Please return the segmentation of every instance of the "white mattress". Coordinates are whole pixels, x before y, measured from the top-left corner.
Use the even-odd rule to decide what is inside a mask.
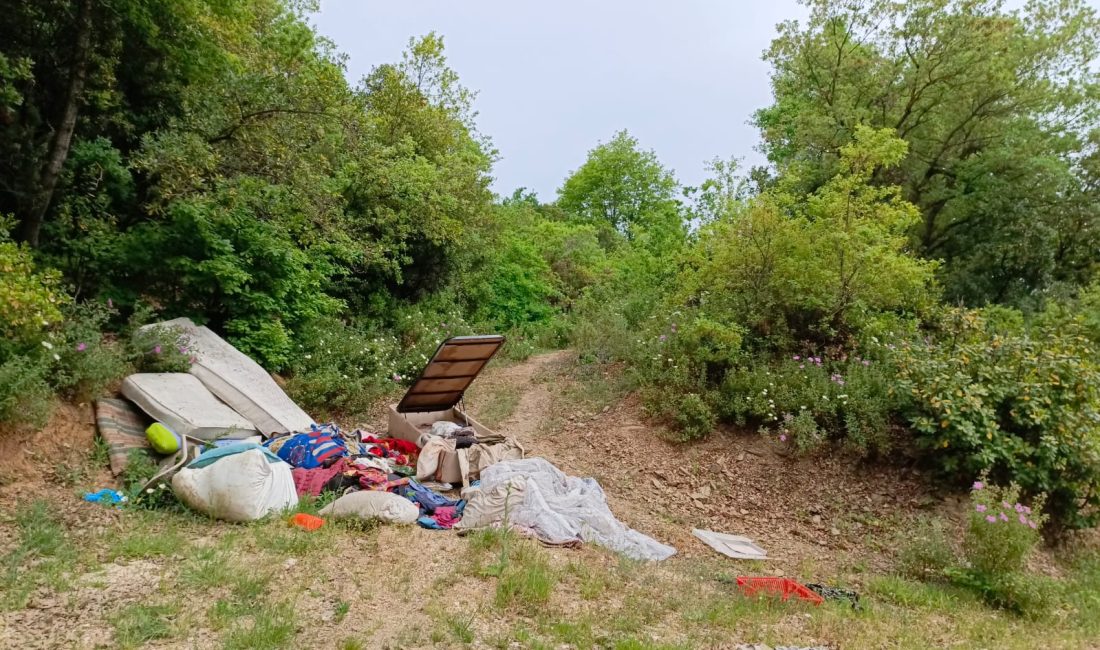
[[[308,430],[314,420],[294,403],[259,364],[205,327],[196,325],[186,317],[145,326],[177,328],[189,341],[189,351],[196,359],[190,370],[212,393],[250,421],[262,434],[282,433]]]
[[[184,373],[142,373],[129,376],[122,382],[122,393],[152,418],[160,422],[176,433],[206,440],[222,437],[233,438],[246,438],[257,433],[255,426],[244,417],[220,401],[194,376]]]

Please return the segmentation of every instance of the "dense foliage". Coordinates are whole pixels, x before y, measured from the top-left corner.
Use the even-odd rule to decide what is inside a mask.
[[[291,0],[52,0],[5,4],[0,45],[0,423],[41,424],[55,395],[86,401],[133,369],[184,370],[190,361],[180,341],[134,336],[135,324],[186,315],[217,330],[282,378],[292,395],[314,414],[355,416],[414,375],[440,340],[450,335],[497,330],[508,334],[513,358],[541,347],[573,346],[582,364],[617,364],[652,414],[682,440],[704,437],[722,423],[760,431],[774,445],[812,454],[839,446],[867,456],[913,455],[961,488],[983,472],[1032,499],[1044,493],[1052,531],[1094,524],[1100,513],[1100,372],[1094,358],[1100,339],[1100,138],[1096,58],[1100,20],[1077,0],[1038,0],[1012,12],[993,0],[911,0],[902,3],[809,1],[809,20],[784,23],[765,58],[772,64],[775,102],[755,115],[771,165],[742,176],[734,159],[714,159],[706,182],[689,188],[625,130],[596,145],[548,204],[523,189],[499,198],[489,190],[495,151],[476,123],[473,92],[461,84],[436,34],[413,39],[401,58],[349,83],[342,56],[305,20],[315,5]]]

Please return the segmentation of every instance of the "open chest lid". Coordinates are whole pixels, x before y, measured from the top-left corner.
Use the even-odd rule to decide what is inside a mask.
[[[396,408],[399,413],[445,411],[456,405],[462,398],[465,391],[503,344],[506,338],[501,335],[454,336],[442,342],[417,379],[406,393]]]

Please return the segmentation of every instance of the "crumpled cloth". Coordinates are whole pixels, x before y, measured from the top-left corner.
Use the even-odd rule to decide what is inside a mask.
[[[603,490],[594,479],[568,476],[541,457],[517,460],[504,460],[482,470],[480,487],[483,494],[499,493],[498,486],[505,489],[508,482],[523,482],[523,499],[517,503],[508,503],[508,523],[531,531],[542,541],[552,544],[562,544],[578,540],[596,543],[635,559],[662,560],[675,554],[676,550],[622,524],[610,511]],[[470,508],[476,507],[477,494],[471,494]]]

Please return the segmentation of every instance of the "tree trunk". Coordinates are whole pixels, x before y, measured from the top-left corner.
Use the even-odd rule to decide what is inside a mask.
[[[73,62],[66,101],[59,125],[51,140],[46,162],[38,175],[37,184],[28,212],[23,216],[19,237],[32,247],[37,247],[41,228],[45,215],[52,201],[57,182],[69,152],[86,79],[91,37],[91,20],[92,0],[81,0],[76,25],[76,36]]]

